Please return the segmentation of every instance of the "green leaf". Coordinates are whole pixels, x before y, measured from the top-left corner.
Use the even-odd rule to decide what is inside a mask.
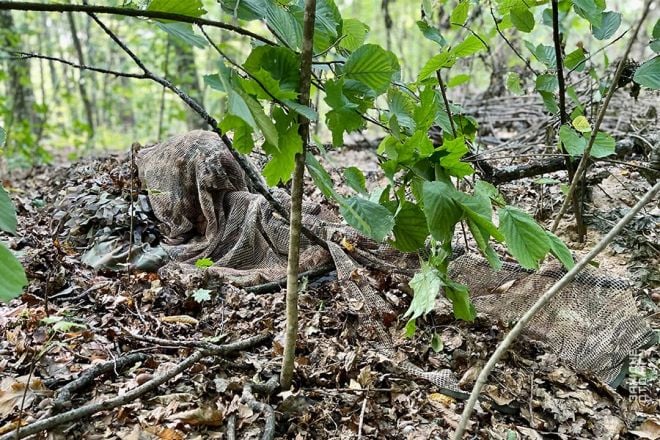
[[[596,39],[601,40],[605,40],[611,38],[615,33],[619,27],[621,23],[621,14],[616,12],[610,11],[606,11],[602,16],[602,21],[600,25],[593,25],[592,29],[592,33]]]
[[[16,228],[17,224],[16,213],[14,207],[8,194],[0,184],[0,230],[14,234],[16,233]]]
[[[476,316],[476,311],[474,305],[470,302],[469,293],[467,287],[448,279],[445,279],[444,291],[445,295],[452,303],[454,316],[458,319],[464,320],[470,322],[474,320]]]
[[[287,107],[311,121],[318,121],[318,113],[313,109],[305,105],[300,104],[296,101],[294,101],[287,99],[283,99],[282,101]]]
[[[534,29],[535,25],[535,21],[534,16],[527,7],[517,7],[512,9],[510,14],[511,22],[516,28],[522,32],[529,33]]]
[[[254,147],[254,140],[252,136],[253,130],[244,120],[234,115],[228,114],[222,120],[219,125],[224,132],[233,132],[233,145],[239,153],[246,154],[251,153]]]
[[[370,29],[370,27],[356,19],[351,18],[343,20],[343,31],[342,38],[339,45],[342,48],[352,52],[362,46]]]
[[[583,154],[587,142],[585,138],[579,135],[577,132],[567,125],[562,125],[559,131],[559,136],[562,143],[565,149],[570,155],[574,156],[578,156]]]
[[[525,41],[525,45],[536,58],[541,62],[551,69],[556,69],[556,55],[553,46],[546,45],[540,44],[537,46],[535,46],[531,43],[529,41]]]
[[[558,80],[556,76],[551,74],[541,74],[536,79],[536,91],[543,91],[553,93],[557,90],[558,86]]]
[[[301,48],[302,42],[302,23],[304,12],[302,8],[295,4],[284,5],[277,2],[264,2],[265,16],[265,20],[269,28],[278,39],[285,42],[293,50],[297,50]]]
[[[395,116],[399,125],[405,128],[410,132],[414,131],[416,126],[413,116],[415,109],[415,104],[412,98],[407,94],[397,88],[392,88],[388,89],[387,98],[387,102],[389,110],[392,116]]]
[[[549,112],[555,114],[559,113],[559,108],[553,93],[545,91],[539,91],[538,93],[540,94],[543,100],[544,105]]]
[[[575,264],[571,252],[565,244],[561,239],[551,232],[545,231],[550,241],[550,251],[564,266],[569,271]]]
[[[578,48],[565,56],[564,65],[569,69],[575,69],[578,71],[583,71],[585,67],[585,63],[584,62],[586,59],[584,55],[584,51],[582,48]]]
[[[0,127],[0,148],[2,148],[3,147],[6,140],[6,131],[2,128],[4,127]]]
[[[206,13],[201,0],[188,0],[184,1],[178,0],[152,0],[147,8],[148,11],[157,11],[194,17],[200,17]]]
[[[658,53],[660,53],[660,39],[657,39],[651,42],[650,42],[649,46],[653,52]],[[0,141],[0,145],[1,147],[1,143]]]
[[[599,131],[596,135],[592,148],[590,152],[590,156],[597,158],[601,158],[606,157],[615,153],[616,147],[616,143],[613,137],[606,133],[601,131]]]
[[[595,0],[573,0],[574,7],[577,14],[586,19],[594,26],[599,26],[602,24],[603,16],[604,2],[599,2]],[[603,8],[602,6],[598,3],[603,3]]]
[[[333,0],[317,0],[313,41],[313,46],[315,53],[323,52],[332,47],[341,35],[343,30],[342,25],[342,18],[339,10]],[[301,11],[304,9],[305,0],[298,0],[298,5]],[[302,21],[300,23],[302,27]]]
[[[243,65],[246,71],[254,77],[276,98],[281,100],[290,99],[297,99],[300,79],[300,59],[296,53],[287,48],[263,45],[255,47],[247,58]],[[262,92],[258,97],[271,100],[270,96]],[[255,84],[257,91],[262,91],[261,87]]]
[[[174,22],[169,22],[165,23],[159,22],[154,22],[158,27],[180,41],[198,48],[205,48],[207,45],[207,41],[205,38],[194,33],[192,25],[188,23]]]
[[[660,39],[660,19],[657,19],[653,28],[652,33],[652,37],[655,39]]]
[[[457,45],[451,49],[451,53],[457,58],[465,58],[485,49],[487,48],[482,41],[473,34],[469,34],[465,40]]]
[[[389,86],[395,74],[400,71],[399,63],[395,55],[377,45],[371,44],[367,44],[362,46],[352,53],[346,61],[344,68],[344,74],[346,78],[354,79],[369,87],[378,94],[385,92]]]
[[[200,258],[202,259],[197,259],[194,264],[196,268],[207,268],[213,266],[214,263],[211,259],[207,258]]]
[[[222,0],[220,3],[222,8],[225,12],[242,20],[256,20],[263,19],[266,15],[265,3],[261,0]]]
[[[24,270],[20,263],[12,253],[4,245],[0,243],[0,301],[4,302],[8,302],[21,294],[24,286],[27,285],[27,279]]]
[[[468,17],[470,3],[466,0],[461,0],[457,6],[453,10],[451,14],[451,24],[461,25],[465,24]]]
[[[338,146],[343,145],[343,133],[355,131],[364,127],[365,121],[361,118],[358,104],[350,101],[344,92],[344,79],[335,80],[326,81],[325,100],[332,110],[326,113],[326,124],[332,133],[333,145]]]
[[[455,87],[466,83],[469,82],[472,77],[468,74],[461,74],[454,76],[447,82],[446,86],[449,88]]]
[[[440,164],[449,174],[461,178],[473,174],[474,170],[470,164],[461,161],[461,159],[469,150],[465,142],[464,136],[460,136],[455,139],[445,140],[438,151],[442,154],[439,161]]]
[[[281,108],[276,108],[273,112],[278,132],[278,143],[275,145],[265,142],[263,146],[264,151],[272,157],[267,164],[263,167],[262,173],[266,181],[269,186],[275,186],[281,182],[285,183],[289,181],[295,167],[295,155],[303,152],[303,145],[302,140],[298,132],[298,125],[294,114],[285,115]]]
[[[413,252],[423,247],[429,234],[429,231],[425,215],[421,208],[417,205],[403,199],[399,208],[395,216],[395,224],[393,229],[395,240],[390,242],[392,246],[404,252]]]
[[[587,133],[591,131],[592,129],[590,124],[588,120],[585,116],[581,115],[577,117],[572,121],[572,123],[573,127],[578,131],[582,133]]]
[[[440,69],[446,67],[450,67],[454,64],[456,57],[452,52],[443,52],[439,54],[434,56],[427,61],[420,71],[418,75],[417,81],[420,82],[432,75],[435,75],[435,72]]]
[[[461,219],[463,212],[461,208],[456,202],[456,198],[457,190],[450,185],[441,181],[423,182],[423,195],[424,211],[430,232],[433,237],[443,243],[451,240],[456,223]]]
[[[543,229],[526,213],[516,208],[508,206],[499,210],[500,229],[506,240],[507,246],[510,252],[522,267],[529,269],[538,269],[540,260],[544,258],[551,246],[550,240]]]
[[[430,345],[434,352],[437,353],[441,352],[443,349],[443,342],[441,338],[437,333],[433,333],[433,334],[431,338]]]
[[[426,21],[421,20],[417,21],[417,25],[420,30],[423,34],[425,38],[436,43],[442,47],[446,45],[447,43],[445,39],[441,34],[438,29],[433,26],[429,25]]]
[[[340,212],[347,223],[355,228],[364,235],[377,241],[381,241],[392,231],[394,224],[394,218],[390,212],[383,206],[360,197],[349,197],[340,201]]]
[[[361,170],[356,167],[349,167],[344,170],[344,177],[346,181],[347,185],[357,192],[364,195],[369,195],[366,186],[366,180]]]
[[[640,65],[635,72],[633,79],[636,83],[648,88],[655,90],[660,90],[660,56],[656,56]]]
[[[524,92],[522,88],[521,79],[519,74],[514,72],[509,72],[506,77],[506,87],[513,95],[520,96],[524,94]]]
[[[312,153],[307,152],[305,157],[306,161],[306,166],[315,184],[328,199],[339,199],[334,189],[334,185],[331,177],[328,173]]]
[[[406,323],[404,333],[404,337],[408,338],[412,338],[414,335],[416,331],[416,322],[413,318]]]
[[[40,321],[46,325],[52,325],[52,332],[65,333],[69,332],[74,329],[83,329],[88,328],[83,324],[65,320],[64,317],[58,316],[50,316],[45,318]]]
[[[198,303],[200,303],[204,301],[208,301],[211,299],[211,295],[209,294],[213,291],[211,290],[201,288],[197,288],[192,294],[192,298]]]
[[[435,301],[444,283],[440,277],[438,270],[429,265],[430,264],[423,262],[420,272],[416,273],[409,283],[414,293],[411,303],[404,315],[404,319],[409,317],[409,320],[414,320],[435,309]]]

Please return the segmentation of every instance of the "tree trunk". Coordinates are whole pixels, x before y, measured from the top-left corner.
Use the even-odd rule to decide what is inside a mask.
[[[88,126],[88,139],[91,139],[94,135],[94,114],[93,109],[86,86],[86,83],[88,79],[84,71],[80,70],[79,73],[78,87],[83,103],[86,121]],[[74,45],[78,59],[79,64],[85,66],[85,59],[81,44],[78,36],[74,18],[71,12],[67,12],[67,16]]]

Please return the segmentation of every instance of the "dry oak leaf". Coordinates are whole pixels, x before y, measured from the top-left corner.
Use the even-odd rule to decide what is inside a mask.
[[[0,382],[0,415],[5,416],[9,415],[15,407],[20,405],[25,394],[24,407],[29,407],[32,403],[35,397],[40,396],[48,396],[52,395],[52,391],[45,387],[41,379],[33,377],[30,381],[28,388],[28,375],[15,378],[7,377]]]

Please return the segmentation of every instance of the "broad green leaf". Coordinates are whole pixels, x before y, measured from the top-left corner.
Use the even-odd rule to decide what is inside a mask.
[[[448,279],[445,279],[444,291],[445,295],[452,303],[454,316],[458,319],[464,320],[469,322],[474,320],[476,317],[476,311],[474,305],[470,302],[469,293],[467,287]]]
[[[442,351],[444,347],[443,342],[440,335],[434,332],[431,338],[430,345],[434,352],[438,353]]]
[[[582,133],[587,133],[591,131],[592,129],[590,124],[588,120],[585,116],[581,115],[581,116],[576,117],[572,122],[573,127],[578,131]]]
[[[575,10],[577,14],[586,19],[594,26],[601,26],[603,17],[604,2],[600,2],[596,0],[572,0],[574,5]],[[603,5],[601,8],[601,4]]]
[[[518,73],[513,72],[509,72],[506,77],[506,87],[509,91],[515,95],[520,96],[524,94],[521,83],[521,79]]]
[[[312,153],[308,152],[306,154],[306,166],[315,184],[328,199],[337,199],[338,197],[334,189],[334,185],[331,177],[328,173]]]
[[[456,202],[456,189],[444,182],[441,181],[423,182],[423,195],[424,211],[430,232],[433,237],[443,243],[451,240],[456,223],[461,219],[463,213],[462,209]]]
[[[421,208],[417,205],[402,199],[401,204],[395,216],[395,224],[393,229],[395,240],[390,242],[392,246],[404,252],[413,252],[423,247],[429,234],[426,218]]]
[[[381,241],[392,231],[394,224],[394,217],[385,207],[360,197],[351,197],[340,200],[340,212],[347,223],[352,226],[364,235],[377,241]]]
[[[443,154],[440,158],[439,163],[450,175],[458,177],[464,177],[473,174],[474,170],[470,164],[461,161],[461,159],[469,150],[465,142],[464,136],[460,136],[455,139],[445,140],[442,146],[438,151]]]
[[[540,74],[536,79],[536,87],[535,87],[537,91],[543,91],[553,93],[557,90],[558,86],[558,80],[556,76],[551,74]]]
[[[370,29],[370,27],[356,19],[350,18],[350,19],[343,19],[342,38],[339,44],[340,47],[352,52],[358,48],[363,44]]]
[[[397,88],[392,88],[388,89],[387,98],[387,102],[390,113],[395,116],[400,126],[405,128],[410,132],[414,131],[416,126],[413,116],[415,109],[415,103],[409,95]]]
[[[387,90],[394,76],[400,69],[398,61],[395,55],[377,45],[371,44],[367,44],[362,46],[352,53],[346,61],[344,68],[344,74],[346,78],[352,79],[356,80],[369,87],[378,94],[382,93]]]
[[[313,42],[314,53],[324,52],[334,45],[343,32],[342,19],[340,12],[333,0],[317,0],[316,5],[316,11]],[[305,0],[298,0],[298,5],[301,10],[304,10]]]
[[[265,3],[261,0],[222,0],[220,3],[222,8],[225,12],[242,20],[256,20],[263,19],[266,15]]]
[[[435,308],[435,301],[443,284],[438,271],[427,263],[423,263],[420,272],[416,273],[409,283],[414,293],[411,303],[408,309],[404,314],[404,318],[409,318],[409,320],[413,320],[430,312]]]
[[[574,156],[578,156],[583,154],[587,142],[585,138],[579,135],[577,132],[567,125],[562,125],[559,131],[559,136],[562,143],[565,149],[570,155]]]
[[[619,27],[621,23],[621,14],[616,12],[610,11],[606,11],[602,16],[602,20],[601,24],[597,26],[593,25],[592,29],[592,33],[596,39],[601,40],[605,40],[611,38],[615,33]]]
[[[420,82],[432,75],[435,75],[435,72],[440,69],[446,67],[450,67],[454,64],[456,57],[452,52],[443,52],[439,54],[434,56],[427,61],[420,71],[418,75],[417,81]]]
[[[330,80],[326,82],[326,95],[324,99],[332,110],[326,113],[326,123],[332,134],[333,145],[338,146],[343,145],[343,133],[355,131],[360,129],[365,126],[365,121],[361,118],[359,106],[348,99],[344,92],[344,79]]]
[[[657,19],[654,25],[652,32],[652,37],[655,39],[660,39],[660,19]]]
[[[295,155],[303,152],[303,144],[298,132],[298,127],[295,116],[291,114],[285,115],[282,109],[276,108],[273,112],[278,132],[278,142],[275,146],[266,141],[263,146],[264,151],[272,157],[267,164],[263,167],[262,173],[268,185],[275,186],[281,182],[284,183],[288,182],[295,167]]]
[[[162,22],[156,21],[155,24],[161,29],[180,41],[198,48],[205,48],[207,45],[207,40],[202,36],[195,34],[192,25],[193,24],[180,22]]]
[[[599,131],[596,135],[592,148],[590,152],[590,156],[597,158],[601,158],[606,157],[615,153],[616,147],[616,143],[613,137],[606,133],[601,131]]]
[[[551,246],[550,240],[543,229],[526,213],[516,208],[508,206],[499,210],[499,217],[500,229],[506,240],[507,247],[512,255],[522,267],[529,269],[538,269],[540,260],[544,258]]]
[[[156,11],[165,12],[193,17],[200,17],[206,13],[201,0],[188,0],[184,1],[178,0],[152,0],[147,8],[148,11]]]
[[[564,266],[569,271],[575,264],[571,253],[569,249],[561,239],[551,232],[545,231],[550,241],[550,251]]]
[[[460,43],[451,49],[451,53],[457,58],[465,58],[485,49],[487,48],[482,41],[473,34],[469,34],[464,41]]]
[[[566,55],[564,62],[565,67],[569,69],[575,69],[578,71],[583,71],[585,67],[585,63],[584,62],[586,59],[584,55],[584,51],[582,48],[578,48],[570,53]]]
[[[553,46],[545,45],[541,44],[534,46],[530,41],[524,41],[525,45],[536,58],[541,62],[551,69],[556,69],[556,56],[555,51]]]
[[[267,88],[270,94],[281,100],[290,99],[296,99],[298,94],[300,77],[300,59],[296,53],[287,48],[263,45],[255,47],[247,58],[243,65],[246,71],[259,80],[261,84]],[[260,94],[260,98],[271,99],[268,95]]]
[[[0,243],[0,301],[7,302],[19,296],[22,292],[24,286],[27,285],[27,279],[23,268],[20,263],[12,253],[4,245]]]
[[[461,74],[453,76],[448,82],[447,80],[447,87],[450,88],[458,86],[466,83],[469,82],[472,77],[468,74]]]
[[[451,17],[451,24],[461,25],[465,24],[468,17],[469,9],[469,0],[461,0],[457,6],[452,10]]]
[[[658,53],[660,53],[660,39],[656,39],[649,44],[649,46],[653,52]]]
[[[302,42],[302,23],[304,12],[297,4],[283,5],[278,2],[273,2],[269,1],[264,3],[265,15],[265,20],[269,29],[280,40],[286,42],[286,45],[293,50],[297,50],[301,48]]]
[[[641,64],[637,69],[634,75],[633,80],[637,83],[645,87],[656,90],[660,89],[660,56],[657,56]]]
[[[351,166],[344,170],[344,178],[348,186],[357,192],[364,195],[369,195],[366,187],[366,180],[364,175],[361,170],[356,167]]]
[[[14,234],[16,233],[16,228],[17,224],[16,213],[14,207],[8,194],[0,184],[0,230]]]
[[[233,136],[232,139],[234,148],[239,152],[243,154],[249,154],[254,149],[254,140],[252,136],[253,130],[251,126],[247,124],[244,120],[231,114],[227,114],[220,123],[220,128],[225,132],[233,132]]]
[[[544,91],[537,92],[541,95],[544,105],[549,112],[553,114],[557,114],[559,112],[559,108],[554,94],[550,92]]]
[[[313,109],[296,101],[294,101],[287,99],[283,99],[282,101],[287,107],[311,121],[318,121],[318,113]]]
[[[417,25],[420,30],[426,38],[438,44],[442,47],[446,45],[447,43],[445,39],[436,27],[430,25],[425,21],[421,20],[417,21]]]
[[[2,128],[4,127],[0,127],[0,148],[2,148],[3,147],[6,140],[6,131]]]
[[[519,30],[522,32],[529,33],[534,29],[535,25],[535,21],[534,16],[526,6],[521,8],[516,8],[511,10],[510,16],[512,24]]]

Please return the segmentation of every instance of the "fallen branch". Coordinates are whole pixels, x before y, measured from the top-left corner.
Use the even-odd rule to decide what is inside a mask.
[[[642,198],[611,230],[589,253],[537,300],[534,304],[520,319],[500,344],[481,371],[474,386],[461,417],[461,421],[454,435],[454,440],[460,440],[467,427],[470,417],[480,393],[488,378],[489,374],[524,328],[535,315],[540,310],[559,292],[574,279],[576,275],[596,257],[623,229],[636,215],[641,209],[655,197],[660,190],[660,182],[654,185]]]
[[[18,433],[13,431],[1,436],[0,440],[17,440],[52,428],[56,426],[85,418],[104,410],[109,410],[124,405],[153,390],[170,380],[207,356],[223,356],[259,345],[271,337],[266,334],[262,334],[239,341],[219,346],[216,351],[202,350],[196,351],[178,364],[174,368],[131,390],[122,395],[97,403],[90,404],[53,416],[46,418],[20,428]]]
[[[169,20],[213,27],[231,31],[241,35],[249,37],[269,45],[276,45],[273,41],[241,27],[215,20],[211,20],[202,18],[160,11],[91,5],[41,3],[0,1],[0,10],[13,10],[47,12],[79,12],[101,14],[106,14],[135,17],[137,18],[141,17],[159,20]]]
[[[263,413],[265,418],[264,429],[261,439],[264,440],[272,440],[275,435],[276,420],[273,408],[269,405],[257,400],[252,393],[251,384],[246,384],[241,397],[241,402],[245,404],[254,411]]]
[[[283,288],[286,284],[286,278],[282,278],[282,279],[254,286],[244,288],[245,292],[258,294],[267,293]],[[332,264],[328,264],[300,273],[298,276],[299,279],[306,277],[310,279],[319,277],[327,274],[335,270],[335,266]]]
[[[66,408],[71,407],[71,403],[72,394],[92,384],[95,379],[100,376],[112,372],[119,372],[139,362],[145,361],[149,355],[142,353],[131,353],[117,359],[95,365],[82,373],[74,380],[70,382],[58,390],[51,410],[51,414],[55,414]]]

